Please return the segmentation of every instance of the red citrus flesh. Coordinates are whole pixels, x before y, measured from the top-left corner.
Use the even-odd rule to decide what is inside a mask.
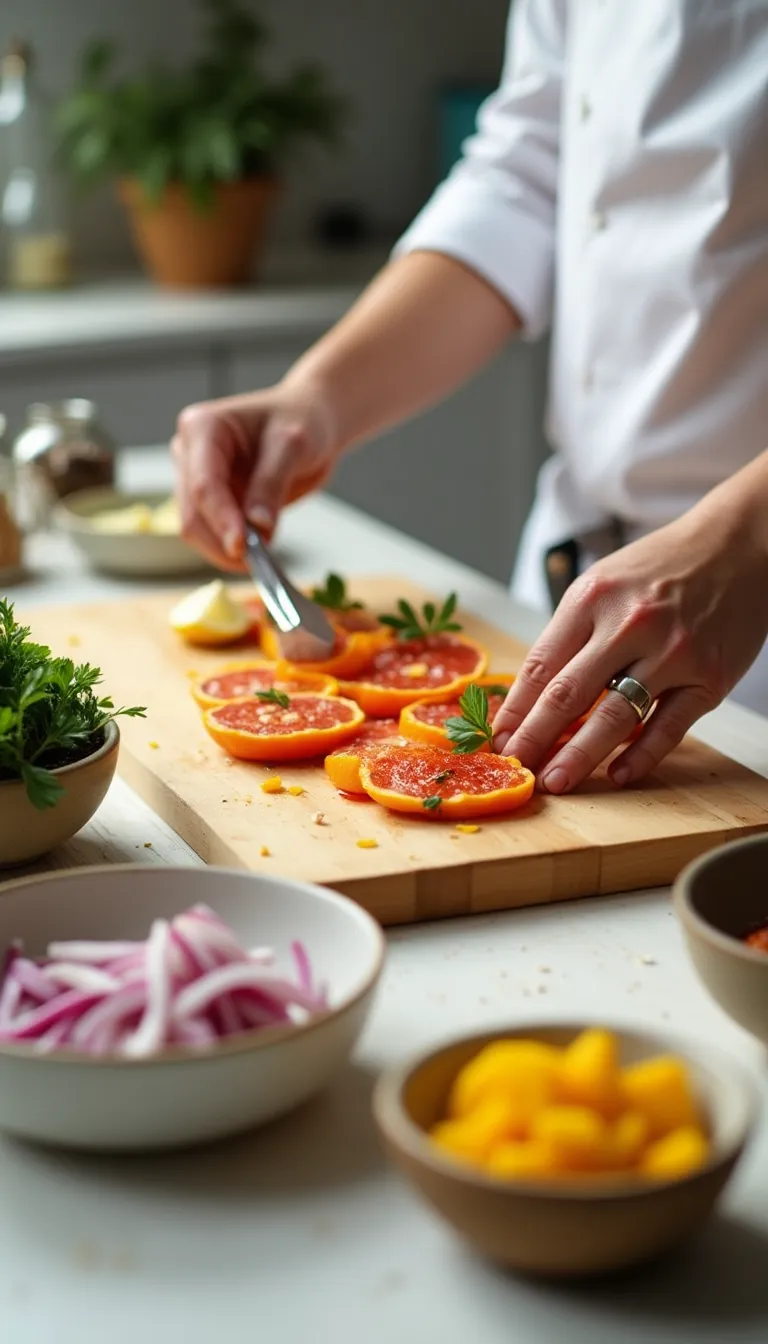
[[[462,716],[462,710],[458,699],[445,703],[416,703],[410,707],[412,715],[430,726],[443,727],[448,718]],[[503,704],[506,697],[506,690],[504,694],[494,695],[488,694],[488,719],[492,724],[496,715]]]
[[[509,788],[516,778],[511,772],[509,762],[500,757],[478,752],[463,756],[435,747],[425,745],[412,750],[384,750],[369,759],[368,768],[371,780],[377,787],[421,799],[436,796],[447,799],[463,794],[485,794]],[[516,771],[521,781],[525,778],[525,771]],[[448,771],[452,772],[445,779],[438,779]]]
[[[376,652],[360,679],[369,684],[412,691],[431,690],[462,677],[471,675],[478,666],[478,648],[444,634],[415,640],[393,643]]]
[[[220,726],[251,734],[270,736],[281,733],[294,733],[304,730],[322,730],[353,721],[353,707],[344,701],[327,697],[315,697],[306,694],[291,700],[287,709],[276,703],[255,700],[231,702],[221,706],[213,712],[214,720]]]

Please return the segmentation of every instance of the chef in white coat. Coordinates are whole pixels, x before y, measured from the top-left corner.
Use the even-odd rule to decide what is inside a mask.
[[[515,0],[500,88],[485,105],[462,159],[401,240],[392,260],[345,318],[300,360],[274,389],[187,408],[180,416],[174,448],[185,533],[219,564],[240,567],[244,515],[269,534],[283,504],[321,483],[348,449],[442,398],[486,363],[512,335],[533,340],[552,327],[548,430],[556,452],[542,470],[513,579],[514,596],[554,615],[530,654],[495,724],[497,747],[537,770],[564,727],[610,689],[588,723],[542,770],[539,784],[553,793],[569,791],[621,744],[634,724],[650,715],[642,736],[613,760],[610,776],[619,787],[646,775],[700,717],[728,695],[768,714],[768,516],[768,0]]]

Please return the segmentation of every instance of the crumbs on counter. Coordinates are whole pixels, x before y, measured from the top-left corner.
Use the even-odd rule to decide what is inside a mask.
[[[278,774],[267,778],[260,785],[261,791],[267,794],[278,794],[284,791],[282,780]]]
[[[67,642],[68,645],[73,648],[80,647],[82,642],[80,637],[73,634],[68,637]]]
[[[287,792],[291,795],[297,797],[301,796],[305,793],[305,789],[300,785],[292,785],[287,788]]]
[[[148,743],[148,747],[152,750],[159,750],[159,742],[151,739]]]
[[[378,841],[373,838],[359,838],[356,843],[357,847],[363,849],[374,849],[378,847]]]
[[[143,848],[147,849],[151,849],[153,847],[152,842],[144,842]]]
[[[259,853],[260,857],[266,858],[267,857],[271,857],[271,852],[266,844],[260,847]]]
[[[325,813],[321,811],[317,811],[312,814],[311,819],[312,824],[319,826],[326,826],[329,824],[326,817]]]
[[[638,964],[645,966],[653,966],[657,964],[656,958],[648,954],[643,954],[637,958]]]
[[[481,829],[480,825],[469,823],[457,823],[455,829],[460,833],[469,835],[478,833]]]

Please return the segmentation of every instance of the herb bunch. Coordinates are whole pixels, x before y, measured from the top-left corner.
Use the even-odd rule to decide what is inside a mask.
[[[53,806],[63,789],[51,769],[85,756],[101,745],[105,726],[117,716],[144,717],[145,707],[115,708],[111,697],[99,697],[95,689],[103,678],[100,670],[87,664],[77,666],[69,657],[53,657],[49,648],[30,640],[30,629],[16,622],[13,604],[0,599],[0,781],[23,780],[29,800],[40,810]]]
[[[456,754],[471,754],[487,745],[492,748],[493,734],[489,718],[488,694],[484,688],[472,683],[467,688],[459,700],[462,716],[450,717],[445,721],[445,729]]]
[[[316,587],[311,590],[311,598],[321,606],[329,610],[342,612],[363,609],[363,602],[351,600],[347,595],[346,583],[343,578],[334,573],[328,573],[324,587]]]
[[[398,603],[398,614],[382,615],[379,622],[396,631],[398,639],[404,641],[422,638],[442,633],[461,631],[461,625],[453,619],[457,603],[457,593],[449,594],[441,609],[431,602],[424,603],[420,617],[409,602],[402,598]]]

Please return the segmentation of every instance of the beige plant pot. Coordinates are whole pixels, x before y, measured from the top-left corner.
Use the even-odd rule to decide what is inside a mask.
[[[22,782],[13,780],[0,782],[0,868],[16,866],[30,862],[42,856],[78,832],[90,819],[103,801],[115,773],[119,748],[119,730],[113,721],[107,726],[104,745],[82,760],[53,771],[64,789],[54,806],[41,811],[30,802]]]
[[[176,288],[233,286],[249,280],[254,260],[262,246],[268,214],[278,189],[275,179],[263,178],[217,185],[211,207],[200,213],[182,185],[170,185],[157,205],[148,201],[139,183],[132,179],[122,179],[118,185],[118,194],[127,210],[135,243],[151,276],[160,286]]]

